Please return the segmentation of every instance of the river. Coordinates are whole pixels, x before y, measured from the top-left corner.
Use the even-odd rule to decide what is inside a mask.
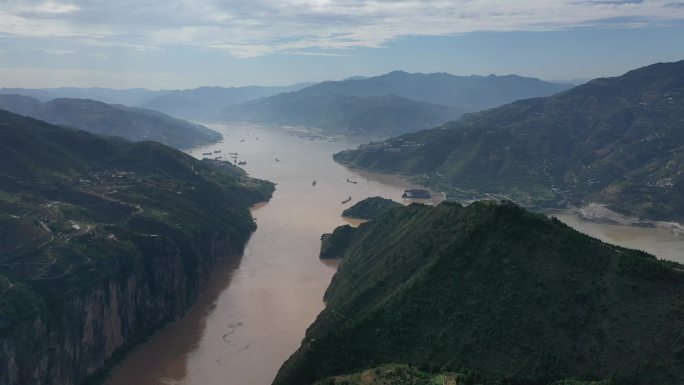
[[[203,152],[222,151],[217,156],[228,158],[230,152],[237,152],[239,161],[247,162],[242,167],[254,177],[271,180],[278,185],[271,201],[253,208],[258,227],[248,243],[243,256],[220,262],[212,276],[208,289],[186,316],[157,333],[146,343],[134,350],[111,374],[107,385],[269,385],[282,364],[299,345],[307,328],[323,308],[322,296],[336,268],[335,263],[324,263],[318,259],[321,235],[346,222],[339,216],[343,209],[366,197],[377,195],[399,200],[404,189],[414,186],[395,177],[355,172],[332,162],[331,154],[363,143],[363,139],[345,139],[315,138],[282,129],[253,126],[211,126],[224,134],[224,142],[193,150],[191,155],[201,158]],[[584,221],[569,213],[556,215],[563,221],[580,230],[609,242],[646,250],[662,258],[684,261],[684,241],[665,230],[600,224]],[[342,204],[349,196],[350,202]]]

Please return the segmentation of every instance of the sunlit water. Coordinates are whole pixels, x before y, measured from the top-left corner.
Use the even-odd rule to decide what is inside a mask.
[[[354,147],[363,140],[311,140],[293,135],[282,129],[257,127],[214,127],[225,134],[225,142],[192,151],[192,155],[202,157],[202,152],[221,150],[220,156],[228,158],[230,152],[238,152],[238,160],[248,162],[242,167],[253,176],[278,183],[271,201],[252,210],[259,226],[247,246],[244,256],[221,262],[212,277],[208,290],[185,317],[156,334],[149,342],[136,349],[112,374],[108,385],[147,385],[170,384],[199,385],[269,385],[281,365],[298,346],[307,328],[323,308],[322,296],[335,270],[335,263],[324,263],[319,260],[320,235],[346,222],[339,216],[343,209],[366,197],[378,195],[400,201],[403,190],[411,186],[398,178],[356,173],[333,162],[331,155],[339,150]],[[561,220],[589,234],[610,242],[646,250],[660,257],[684,261],[684,240],[675,237],[666,230],[604,225],[584,221],[570,214],[558,214]],[[350,196],[351,202],[342,204]]]

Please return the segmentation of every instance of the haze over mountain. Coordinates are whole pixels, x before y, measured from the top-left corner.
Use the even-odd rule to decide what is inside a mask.
[[[250,0],[2,0],[0,15],[0,385],[684,385],[684,0]]]
[[[301,346],[281,368],[273,385],[346,384],[339,376],[392,363],[410,364],[429,373],[450,372],[454,382],[430,376],[417,383],[384,373],[388,368],[367,371],[366,377],[347,383],[365,385],[375,383],[366,379],[384,375],[389,380],[380,384],[577,384],[604,379],[603,384],[650,384],[675,385],[684,382],[684,338],[680,332],[684,326],[684,265],[661,261],[648,254],[611,245],[585,235],[560,222],[506,203],[476,202],[466,207],[447,202],[434,207],[417,205],[394,208],[358,228],[340,227],[324,241],[323,250],[342,250],[342,262],[325,295],[326,306],[308,330]]]
[[[568,88],[570,86],[545,82],[538,79],[515,76],[456,76],[444,73],[426,74],[410,74],[399,70],[381,76],[322,82],[295,92],[281,94],[230,107],[225,110],[222,118],[229,121],[242,121],[275,124],[309,126],[327,130],[352,133],[387,134],[414,131],[457,118],[466,112],[476,111],[523,98],[550,95]]]
[[[422,182],[447,192],[452,196],[461,195],[469,198],[478,193],[498,193],[523,204],[547,207],[561,207],[597,202],[607,204],[616,211],[643,218],[684,221],[684,121],[684,61],[671,63],[660,63],[631,71],[619,77],[598,79],[551,97],[522,100],[497,108],[469,115],[435,129],[410,134],[336,154],[334,159],[344,164],[382,172],[419,176]]]
[[[201,120],[211,117],[217,114],[225,107],[284,92],[296,91],[311,84],[309,83],[280,87],[272,87],[252,86],[227,88],[223,87],[203,87],[187,90],[169,91],[138,105],[139,106],[163,112],[182,119]]]
[[[48,122],[52,124],[70,126],[94,133],[113,136],[120,136],[134,141],[149,140],[157,141],[179,148],[189,148],[204,144],[215,142],[221,139],[222,135],[201,125],[177,119],[156,111],[117,105],[112,105],[97,101],[85,99],[72,99],[60,98],[45,102],[26,96],[7,94],[0,96],[0,108],[19,114]]]
[[[273,184],[247,177],[244,171],[225,162],[200,161],[182,152],[156,142],[130,142],[124,139],[98,136],[84,131],[60,127],[0,110],[0,338],[4,347],[0,351],[0,384],[79,384],[105,366],[111,359],[159,328],[183,315],[205,288],[209,274],[218,258],[235,255],[241,252],[255,226],[248,208],[255,203],[270,198]]]
[[[352,134],[374,134],[387,135],[424,129],[458,117],[463,114],[463,110],[453,107],[448,107],[416,101],[392,95],[385,95],[361,97],[327,92],[310,87],[298,92],[279,94],[271,97],[230,107],[224,110],[223,119],[230,122],[249,122],[267,124],[314,127],[334,132]]]
[[[0,94],[13,94],[29,96],[44,102],[59,98],[82,99],[89,99],[111,104],[118,104],[155,110],[181,119],[196,120],[206,119],[208,116],[215,115],[222,109],[228,106],[284,92],[294,91],[306,87],[312,83],[303,83],[289,86],[276,87],[256,86],[234,87],[204,87],[182,90],[151,90],[140,88],[133,89],[85,88],[70,87],[37,89],[17,88],[0,88]]]
[[[142,88],[128,89],[113,89],[97,87],[88,88],[70,87],[62,87],[58,88],[0,88],[0,94],[13,94],[29,96],[44,102],[59,98],[84,99],[89,99],[111,104],[121,104],[129,106],[136,106],[166,93],[170,91],[155,91]]]
[[[338,93],[351,96],[366,97],[370,96],[393,95],[422,102],[460,108],[471,111],[489,108],[520,99],[550,95],[568,89],[568,85],[552,83],[533,78],[511,75],[499,76],[495,75],[483,76],[474,75],[466,76],[458,76],[445,73],[408,73],[404,71],[394,71],[380,76],[360,78],[352,78],[347,80],[323,82],[309,87],[321,92]]]

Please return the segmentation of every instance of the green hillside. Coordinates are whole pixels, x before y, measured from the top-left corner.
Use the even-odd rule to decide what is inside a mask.
[[[342,216],[352,218],[368,220],[376,218],[388,210],[395,207],[401,206],[401,204],[392,200],[376,196],[377,197],[370,197],[358,202],[342,212]]]
[[[621,77],[598,79],[551,97],[523,100],[483,112],[471,114],[435,129],[409,134],[336,154],[334,159],[344,164],[387,173],[400,173],[416,177],[425,184],[447,192],[452,197],[470,197],[474,194],[491,193],[506,197],[524,205],[550,207],[562,207],[596,202],[608,204],[614,210],[639,217],[664,220],[684,221],[684,108],[684,61],[656,64],[629,72]]]
[[[327,379],[324,384],[338,383],[335,378],[393,363],[404,363],[431,374],[448,373],[464,375],[458,384],[546,384],[606,380],[616,384],[681,384],[684,380],[684,266],[660,261],[645,253],[607,244],[578,232],[559,221],[535,214],[509,203],[489,202],[477,202],[466,207],[450,202],[433,207],[416,205],[395,208],[354,230],[338,245],[344,258],[325,295],[326,307],[309,328],[301,346],[280,369],[274,385],[304,385]]]
[[[184,149],[218,141],[222,138],[221,134],[204,126],[174,118],[157,111],[110,104],[92,100],[60,98],[45,102],[26,96],[7,94],[0,94],[0,108],[18,114],[45,121],[52,124],[73,127],[97,134],[122,137],[133,141],[154,140],[178,148]]]
[[[443,385],[476,384],[486,385],[486,380],[470,373],[436,372],[426,372],[405,364],[388,364],[374,368],[368,369],[351,374],[330,377],[315,383],[315,385]],[[561,380],[550,385],[613,385],[611,380],[594,381],[567,380]],[[494,382],[490,385],[500,384],[500,382]],[[430,370],[426,368],[423,370]]]
[[[123,139],[103,137],[78,130],[58,127],[0,110],[0,332],[5,333],[22,320],[34,315],[59,313],[61,304],[82,291],[111,279],[127,277],[134,272],[149,274],[165,265],[157,259],[168,253],[181,253],[188,282],[197,281],[199,273],[213,265],[219,239],[233,253],[240,251],[255,226],[248,209],[254,203],[268,199],[273,189],[270,183],[249,178],[242,170],[228,164],[197,160],[177,150],[155,142],[130,142]],[[161,323],[169,314],[158,314]]]

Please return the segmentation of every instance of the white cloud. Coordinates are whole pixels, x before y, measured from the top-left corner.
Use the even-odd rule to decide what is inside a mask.
[[[348,55],[346,55],[341,53],[323,52],[316,52],[296,51],[284,51],[283,54],[293,55],[300,56],[312,56],[333,57],[343,57]]]
[[[434,36],[458,34],[477,31],[536,31],[559,30],[581,27],[608,26],[633,27],[684,19],[684,1],[653,0],[635,1],[521,0],[516,1],[490,0],[437,0],[429,1],[407,0],[176,0],[74,0],[70,2],[18,0],[3,0],[3,12],[0,16],[0,34],[48,38],[57,37],[75,38],[92,45],[114,45],[140,50],[155,49],[170,45],[184,45],[225,51],[236,57],[252,57],[275,53],[334,55],[332,51],[357,47],[379,47],[396,38],[415,35]]]
[[[77,52],[73,50],[53,49],[43,49],[43,53],[44,52],[48,54],[59,55],[65,55],[74,54]]]
[[[66,3],[61,3],[53,0],[49,0],[38,4],[32,7],[28,7],[24,10],[27,12],[32,12],[48,14],[69,14],[76,11],[80,8],[74,4]]]
[[[23,87],[32,88],[61,87],[66,84],[76,87],[108,87],[121,89],[134,88],[142,85],[165,84],[193,85],[191,77],[161,72],[151,73],[141,73],[134,71],[117,71],[95,70],[28,68],[6,68],[0,67],[0,79],[3,87]]]

